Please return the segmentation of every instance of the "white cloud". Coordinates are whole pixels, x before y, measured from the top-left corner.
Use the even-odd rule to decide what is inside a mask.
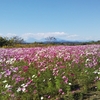
[[[79,36],[75,34],[73,35],[68,35],[68,38],[74,38]]]
[[[17,36],[17,34],[13,34],[15,33],[11,34],[13,33],[7,33],[6,36],[9,37]]]
[[[95,38],[91,36],[89,37],[83,37],[76,34],[70,34],[63,32],[48,32],[44,33],[29,33],[19,34],[21,35],[10,33],[4,34],[0,33],[0,36],[7,37],[9,37],[18,36],[22,38],[26,41],[28,42],[29,41],[34,41],[32,42],[44,39],[48,37],[54,37],[58,39],[67,40],[73,40],[71,41],[78,40],[95,40],[93,39],[97,40]]]
[[[79,36],[75,34],[71,34],[71,35],[67,33],[63,32],[48,32],[46,33],[26,33],[19,35],[11,33],[4,34],[0,34],[0,36],[7,37],[9,37],[18,36],[22,38],[26,41],[29,41],[31,39],[35,40],[39,40],[44,39],[48,37],[54,37],[59,39],[70,40],[76,40],[78,37]]]
[[[4,34],[0,33],[0,36],[5,37],[10,37],[17,36],[17,34],[11,33]]]
[[[45,33],[26,33],[20,36],[23,38],[25,39],[23,40],[27,40],[26,41],[30,39],[31,38],[32,40],[32,38],[36,40],[39,40],[44,39],[48,37],[53,37],[61,39],[68,40],[77,39],[75,38],[79,36],[74,34],[72,35],[71,33],[71,35],[67,33],[63,32],[49,32]]]

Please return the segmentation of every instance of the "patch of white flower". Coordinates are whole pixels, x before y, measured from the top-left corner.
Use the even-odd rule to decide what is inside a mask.
[[[85,70],[85,74],[87,71],[88,70]]]
[[[0,59],[0,63],[4,60]]]
[[[17,92],[21,92],[19,91],[25,92],[26,90],[26,88],[24,86],[23,88],[19,87],[17,90]]]
[[[45,79],[42,81],[45,82]]]
[[[100,71],[96,70],[92,73],[96,74],[100,74]]]
[[[37,78],[37,76],[36,75],[32,75],[32,78]]]
[[[87,58],[86,61],[86,63],[90,61],[91,60]]]
[[[36,75],[32,75],[32,78],[36,77],[34,76]]]
[[[19,91],[25,92],[26,90],[26,86],[27,88],[28,84],[21,84],[21,87],[18,87],[17,92],[21,92]]]
[[[4,72],[0,72],[2,75],[5,74],[5,70]]]
[[[51,79],[52,78],[49,78],[49,82]]]
[[[41,97],[41,100],[43,100],[45,98]]]
[[[11,87],[12,86],[7,84],[6,83],[5,88],[10,89]]]
[[[20,86],[17,90],[17,92],[20,92],[21,90]]]
[[[16,59],[14,58],[12,58],[8,60],[5,62],[8,64],[13,64],[14,63]]]
[[[3,83],[6,83],[7,81],[8,80],[4,80]]]
[[[69,83],[67,84],[71,85],[73,84]]]
[[[24,88],[28,86],[27,84],[22,84],[21,86]]]

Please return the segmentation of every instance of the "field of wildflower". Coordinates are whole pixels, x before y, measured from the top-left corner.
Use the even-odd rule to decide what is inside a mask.
[[[86,100],[86,94],[93,90],[99,92],[100,90],[100,45],[81,45],[77,46],[52,46],[44,47],[24,48],[0,48],[0,100]],[[98,99],[94,99],[96,100],[100,100],[100,98]]]

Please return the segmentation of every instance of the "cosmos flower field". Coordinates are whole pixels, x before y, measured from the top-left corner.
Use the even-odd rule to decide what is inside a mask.
[[[0,48],[0,100],[76,100],[80,100],[83,98],[83,94],[87,93],[88,91],[94,87],[95,90],[98,91],[100,90],[100,45],[81,45],[79,46],[52,46],[44,47],[24,48]],[[77,97],[74,95],[77,94]]]

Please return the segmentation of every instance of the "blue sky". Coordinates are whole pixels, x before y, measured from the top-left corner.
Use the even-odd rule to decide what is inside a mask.
[[[100,40],[100,0],[0,0],[0,36],[5,36],[9,37],[16,36],[22,37],[25,41],[34,41],[43,39],[50,36],[53,36],[60,39],[69,40]]]

